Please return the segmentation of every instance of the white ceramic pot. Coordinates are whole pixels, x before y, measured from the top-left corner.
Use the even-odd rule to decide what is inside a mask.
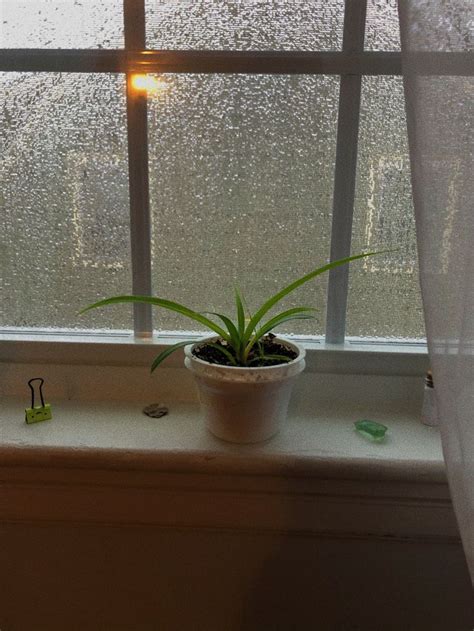
[[[232,367],[209,363],[194,356],[192,350],[203,342],[185,348],[185,365],[193,374],[198,386],[201,405],[204,413],[207,428],[216,436],[224,440],[235,443],[253,443],[267,440],[276,434],[286,419],[288,406],[294,383],[299,373],[303,371],[305,366],[305,350],[297,344],[277,338],[277,341],[296,351],[298,355],[294,360],[280,365],[265,367]]]

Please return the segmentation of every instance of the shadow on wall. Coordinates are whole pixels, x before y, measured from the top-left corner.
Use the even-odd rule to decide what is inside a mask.
[[[264,562],[259,573],[246,590],[241,629],[247,631],[301,631],[305,630],[330,631],[434,631],[472,631],[474,620],[474,610],[470,582],[461,545],[414,542],[354,539],[338,539],[293,536],[278,538],[278,546]]]

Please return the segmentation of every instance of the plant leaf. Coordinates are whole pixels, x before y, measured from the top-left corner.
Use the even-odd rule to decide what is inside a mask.
[[[232,364],[232,365],[237,366],[237,364],[236,360],[232,354],[226,349],[220,345],[215,343],[210,342],[205,345],[216,349],[223,353]]]
[[[240,338],[239,333],[235,325],[230,318],[222,314],[215,312],[203,312],[219,317],[223,321],[227,328],[229,333],[230,338],[230,342],[237,353],[240,345]]]
[[[276,316],[263,325],[251,338],[245,348],[243,355],[244,362],[246,360],[256,343],[259,344],[262,337],[271,330],[283,323],[294,320],[302,320],[313,319],[315,316],[305,312],[310,311],[316,311],[316,309],[306,308],[305,307],[301,308],[297,307],[281,313]]]
[[[278,355],[274,354],[276,355],[258,355],[260,356],[254,358],[248,362],[248,366],[249,365],[258,361],[263,360],[278,360],[286,362],[288,362],[292,361],[292,359],[286,356],[282,355]]]
[[[262,318],[274,305],[291,292],[308,281],[334,268],[345,264],[355,260],[383,253],[383,251],[360,254],[333,261],[312,271],[300,278],[294,281],[267,300],[260,308],[251,319],[246,328],[244,335],[244,343],[247,343],[253,331]]]
[[[227,341],[231,341],[227,332],[214,322],[199,313],[184,306],[179,303],[159,298],[147,296],[116,296],[96,302],[79,312],[80,315],[92,309],[112,304],[125,303],[146,303],[161,307],[181,314],[202,324],[216,333]]]
[[[235,287],[235,301],[237,310],[238,330],[239,334],[239,338],[242,339],[245,329],[245,315],[243,303],[241,295],[238,287]]]
[[[151,366],[150,372],[152,372],[170,355],[178,349],[185,346],[196,343],[196,341],[190,341],[189,340],[185,341],[179,342],[171,346],[166,349],[155,358]]]
[[[317,311],[316,309],[308,307],[295,307],[276,315],[265,323],[261,328],[256,331],[247,345],[247,349],[250,350],[252,346],[266,334],[274,328],[288,321],[300,319],[311,319],[315,317],[309,313],[311,311]]]

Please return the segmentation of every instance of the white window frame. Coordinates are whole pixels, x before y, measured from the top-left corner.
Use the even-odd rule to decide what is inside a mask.
[[[147,96],[131,88],[131,79],[134,73],[224,73],[337,75],[341,76],[338,118],[330,257],[332,261],[350,255],[356,174],[362,76],[375,75],[401,75],[401,52],[364,51],[367,0],[345,0],[345,11],[342,49],[338,51],[242,51],[156,50],[146,49],[145,0],[124,0],[124,49],[111,50],[17,49],[0,49],[0,71],[23,72],[42,72],[125,73],[127,78],[127,111],[131,244],[132,292],[138,295],[152,295],[151,264],[151,237],[148,169]],[[325,341],[306,338],[302,340],[311,348],[326,349],[331,354],[335,348],[343,351],[387,353],[402,356],[426,355],[426,346],[423,341],[385,343],[379,340],[345,340],[349,269],[347,265],[330,271],[329,276]],[[97,343],[130,340],[129,334],[112,332],[106,337],[92,333],[50,334],[34,330],[21,332],[3,329],[0,340],[26,344],[29,349],[37,342],[53,345],[57,342],[74,341]],[[151,340],[153,335],[152,311],[150,304],[134,304],[134,340]],[[166,336],[159,337],[166,345]]]

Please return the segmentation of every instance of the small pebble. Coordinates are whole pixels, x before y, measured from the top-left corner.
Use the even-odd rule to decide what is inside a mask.
[[[154,418],[160,418],[168,413],[168,408],[160,403],[153,403],[143,408],[143,413],[148,416]]]

